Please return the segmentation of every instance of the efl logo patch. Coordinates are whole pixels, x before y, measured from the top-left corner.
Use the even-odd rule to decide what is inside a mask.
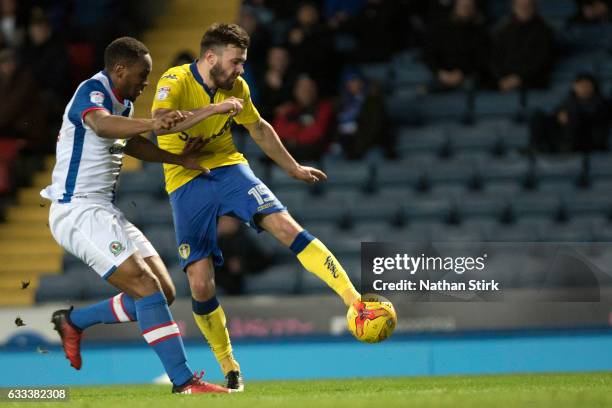
[[[181,258],[187,260],[190,254],[190,245],[188,244],[181,244],[178,249],[179,254]]]
[[[90,96],[90,101],[95,104],[99,106],[102,106],[105,99],[105,97],[103,93],[99,91],[92,91],[89,96]]]
[[[117,241],[114,241],[110,243],[109,248],[110,252],[115,256],[118,256],[125,248],[121,243]]]
[[[159,100],[163,100],[167,99],[168,95],[170,91],[171,87],[160,87],[157,92],[157,99]]]

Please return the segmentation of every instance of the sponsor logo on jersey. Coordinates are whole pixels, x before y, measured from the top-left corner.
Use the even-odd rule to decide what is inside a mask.
[[[167,99],[168,96],[171,89],[171,87],[160,87],[157,92],[157,99],[159,100],[163,100]]]
[[[177,76],[173,74],[167,74],[163,76],[162,75],[161,79],[166,79],[177,80]]]
[[[182,244],[178,247],[178,251],[181,258],[186,260],[189,257],[190,253],[190,245],[188,244]]]
[[[224,133],[230,129],[233,122],[233,118],[231,117],[226,120],[223,126],[218,132],[207,138],[203,139],[203,146],[205,146],[224,134]],[[183,132],[179,133],[178,136],[180,140],[187,142],[190,138],[189,134],[183,131]]]
[[[103,93],[99,91],[93,91],[89,94],[90,98],[90,101],[95,104],[99,106],[103,106],[103,103],[105,99],[104,93]]]
[[[114,241],[109,244],[109,249],[111,253],[115,256],[117,256],[122,252],[124,251],[125,247],[118,241]]]

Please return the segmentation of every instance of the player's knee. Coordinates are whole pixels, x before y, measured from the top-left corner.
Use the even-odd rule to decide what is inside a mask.
[[[193,298],[199,301],[205,301],[211,298],[215,295],[215,284],[214,279],[210,278],[202,278],[198,277],[190,280],[190,286]]]

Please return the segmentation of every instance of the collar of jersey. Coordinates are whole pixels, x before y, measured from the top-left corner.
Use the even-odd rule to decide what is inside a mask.
[[[210,99],[210,103],[214,103],[214,98],[216,91],[211,90],[206,84],[200,74],[197,68],[197,60],[194,61],[194,62],[190,64],[190,69],[195,79],[203,88],[205,92],[206,92]]]
[[[101,73],[108,79],[111,90],[117,101],[125,106],[129,106],[129,103],[126,103],[126,100],[123,99],[116,88],[114,86],[112,80],[110,76],[106,70],[102,70]]]

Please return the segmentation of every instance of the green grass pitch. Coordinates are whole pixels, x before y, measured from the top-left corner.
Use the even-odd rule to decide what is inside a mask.
[[[69,403],[53,402],[35,405],[54,407],[70,405],[78,406],[112,408],[117,407],[139,408],[164,407],[229,407],[233,408],[250,407],[309,407],[319,408],[362,407],[375,408],[412,407],[494,408],[511,407],[582,407],[612,407],[612,373],[549,374],[484,376],[416,377],[337,380],[248,382],[246,393],[225,395],[171,395],[169,386],[146,385],[138,386],[71,387]],[[11,403],[4,406],[24,406],[23,403]]]

